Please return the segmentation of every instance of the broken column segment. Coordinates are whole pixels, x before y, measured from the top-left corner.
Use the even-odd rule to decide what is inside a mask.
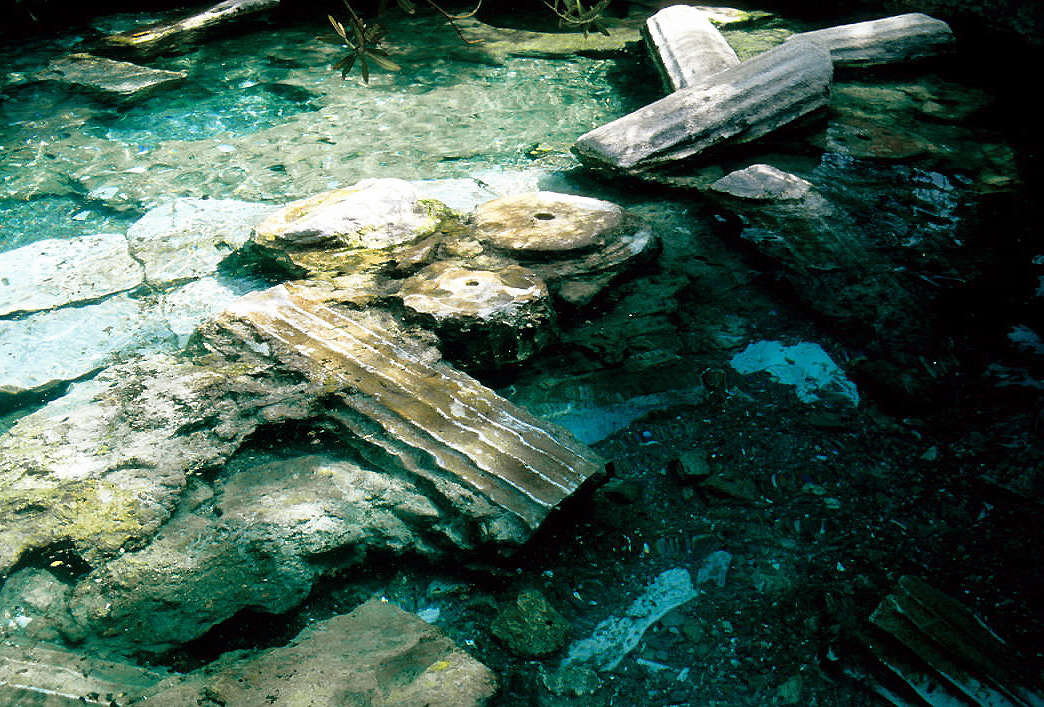
[[[870,617],[872,628],[866,639],[868,664],[858,669],[874,690],[895,704],[952,704],[988,706],[1044,705],[1044,689],[1023,658],[961,603],[914,576],[902,576],[892,593],[885,597]]]
[[[601,472],[603,461],[564,430],[537,419],[469,377],[432,358],[430,350],[422,346],[377,319],[314,300],[290,286],[280,286],[243,297],[201,332],[205,345],[220,350],[231,342],[233,347],[260,347],[306,380],[329,389],[331,395],[342,402],[328,411],[359,444],[360,453],[394,473],[418,478],[433,493],[476,526],[481,542],[523,543],[551,511],[591,476]]]
[[[694,85],[722,71],[741,63],[736,53],[702,10],[688,5],[676,5],[662,9],[647,19],[643,33],[648,48],[669,91],[674,91]]]
[[[808,41],[790,41],[688,88],[677,91],[630,114],[586,133],[577,140],[573,150],[583,162],[592,166],[637,171],[698,154],[719,144],[750,142],[827,105],[833,69],[829,51]]]
[[[881,19],[839,26],[793,35],[786,42],[809,41],[819,44],[828,50],[836,66],[866,66],[909,61],[940,55],[953,50],[956,39],[947,23],[920,13],[911,13]]]
[[[436,332],[442,341],[444,351],[452,358],[484,369],[526,360],[556,337],[555,315],[546,283],[532,270],[514,264],[498,270],[477,269],[450,261],[441,261],[428,266],[406,280],[396,294],[411,315],[415,315],[425,327]],[[482,331],[482,336],[472,336],[472,331]]]

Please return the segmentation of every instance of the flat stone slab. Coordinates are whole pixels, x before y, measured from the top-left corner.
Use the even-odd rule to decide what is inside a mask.
[[[145,279],[150,285],[163,286],[198,278],[213,273],[221,261],[248,241],[255,225],[276,210],[276,206],[234,200],[182,198],[153,208],[127,230],[127,237],[131,254],[145,267]]]
[[[85,376],[112,363],[119,354],[128,354],[137,349],[157,344],[157,338],[164,339],[166,334],[162,329],[150,329],[146,324],[147,317],[142,303],[123,295],[116,295],[96,304],[37,313],[19,320],[0,320],[0,397],[48,389],[58,384]]]
[[[251,654],[233,654],[186,676],[165,680],[147,695],[149,703],[165,705],[224,704],[229,706],[274,704],[301,705],[370,705],[374,707],[425,705],[432,707],[476,707],[486,704],[497,690],[495,674],[459,648],[437,628],[385,601],[371,600],[349,613],[309,626],[288,645]]]
[[[426,268],[407,280],[399,290],[398,296],[406,307],[419,313],[430,315],[437,320],[464,318],[516,320],[525,310],[537,307],[547,308],[549,295],[546,285],[535,273],[519,266],[510,266],[500,271],[476,270],[445,262],[440,262]]]
[[[625,54],[628,45],[640,40],[640,22],[632,19],[605,18],[604,25],[609,32],[608,36],[594,30],[586,34],[581,31],[563,32],[538,32],[509,28],[495,27],[470,18],[458,21],[465,39],[471,43],[460,47],[454,47],[450,51],[463,57],[471,56],[489,63],[502,63],[511,57],[556,58],[566,58],[579,55],[584,56],[604,57]]]
[[[82,654],[45,646],[4,644],[0,646],[0,703],[8,705],[44,705],[51,707],[91,704],[106,705],[126,705],[139,700],[144,693],[165,678],[166,674],[149,670],[132,664],[102,660]]]
[[[83,88],[99,95],[122,103],[145,98],[159,90],[171,88],[186,79],[187,73],[153,69],[126,62],[113,60],[84,53],[68,55],[52,60],[42,78],[56,80]]]
[[[738,198],[763,201],[775,201],[800,199],[807,195],[812,186],[809,182],[795,175],[787,173],[768,164],[756,164],[729,174],[710,185],[711,190]]]
[[[227,23],[277,7],[280,0],[226,0],[203,11],[173,22],[166,23],[105,37],[103,43],[113,48],[133,51],[135,54],[149,55],[185,44],[193,40],[201,33]]]
[[[74,303],[95,300],[111,294],[132,289],[141,284],[143,279],[142,266],[130,256],[127,240],[122,234],[100,234],[69,239],[49,239],[35,242],[17,249],[0,253],[0,316],[46,310]]]
[[[0,319],[0,401],[4,396],[46,390],[56,385],[86,376],[123,358],[149,350],[167,350],[185,345],[196,327],[214,316],[244,292],[244,285],[234,286],[210,277],[188,282],[161,294],[135,299],[121,293],[83,306],[67,306],[14,319]]]
[[[486,202],[476,208],[473,218],[476,233],[481,239],[498,248],[514,251],[533,252],[557,252],[589,249],[602,244],[619,229],[624,219],[624,210],[616,204],[592,198],[549,192],[538,192],[504,197]]]
[[[868,66],[911,61],[954,51],[955,38],[948,24],[942,21],[920,13],[910,13],[876,20],[839,26],[793,35],[786,41],[812,41],[828,49],[835,66]]]
[[[691,87],[677,91],[634,112],[584,134],[575,142],[574,151],[583,162],[591,166],[636,171],[695,155],[719,144],[751,142],[824,106],[828,103],[833,67],[828,51],[808,41],[789,41]]]
[[[646,44],[669,91],[674,91],[694,85],[726,69],[738,65],[740,61],[735,52],[711,21],[707,12],[689,5],[674,5],[661,10],[647,19],[643,33]]]

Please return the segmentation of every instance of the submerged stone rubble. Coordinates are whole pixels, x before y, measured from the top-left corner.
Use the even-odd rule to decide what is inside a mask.
[[[244,295],[195,332],[185,353],[156,353],[115,365],[19,422],[0,439],[0,568],[11,573],[34,556],[64,548],[68,565],[87,569],[70,590],[35,614],[33,628],[112,653],[165,650],[192,639],[246,607],[279,613],[301,602],[319,576],[359,564],[372,552],[440,557],[449,552],[516,546],[526,541],[552,511],[590,478],[601,475],[604,462],[563,429],[538,419],[441,361],[432,339],[406,320],[429,324],[451,351],[457,336],[486,342],[488,357],[471,347],[465,360],[487,367],[521,359],[553,335],[554,313],[548,284],[535,272],[511,262],[511,253],[541,253],[540,273],[551,277],[558,294],[581,281],[588,300],[655,242],[639,221],[612,204],[547,193],[510,197],[510,217],[494,227],[495,201],[469,225],[439,203],[420,200],[408,182],[374,180],[284,207],[256,225],[247,258],[268,259],[305,273],[309,278]],[[251,436],[266,435],[288,423],[307,424],[340,441],[338,454],[303,455],[225,475],[220,469]],[[210,223],[214,238],[243,230],[248,216],[266,213],[237,204],[176,202],[162,212],[232,209],[233,221]],[[520,243],[511,223],[523,218],[561,222]],[[482,288],[491,299],[489,308],[465,308],[449,276],[466,289]],[[131,227],[140,254],[151,240],[142,236],[152,216]],[[176,281],[183,267],[154,274],[156,280]],[[411,278],[389,277],[388,268],[416,272]],[[199,267],[214,260],[205,246]],[[585,209],[609,220],[584,219]],[[522,343],[504,347],[514,331]]]
[[[893,579],[914,566],[1002,617],[1032,652],[1014,558],[1033,555],[1004,528],[1038,522],[1011,498],[1037,492],[1003,476],[1036,454],[1015,428],[1031,411],[993,425],[1004,432],[1001,456],[980,461],[981,432],[948,438],[926,421],[925,403],[950,390],[954,424],[969,408],[952,382],[962,340],[939,314],[979,285],[991,258],[973,258],[977,223],[1001,213],[1018,178],[1012,148],[974,128],[989,98],[944,80],[891,78],[830,69],[919,60],[953,50],[948,25],[920,14],[802,33],[769,14],[674,6],[645,22],[645,39],[672,95],[581,137],[575,151],[586,164],[630,175],[598,187],[561,143],[510,145],[481,84],[446,57],[519,68],[512,56],[627,55],[645,16],[606,20],[611,36],[533,33],[462,20],[462,31],[481,45],[403,42],[405,62],[428,63],[446,90],[378,74],[362,108],[356,92],[338,94],[300,66],[334,58],[332,48],[266,49],[261,73],[229,68],[228,87],[281,96],[305,109],[257,132],[143,144],[103,134],[78,113],[12,122],[12,134],[54,133],[50,140],[19,140],[0,160],[17,167],[0,178],[0,198],[69,200],[77,215],[147,212],[134,224],[0,253],[0,670],[0,700],[238,704],[305,702],[457,705],[500,704],[862,703],[862,688],[933,693],[937,682],[977,700],[1039,698],[1036,676],[969,611],[913,578]],[[132,55],[185,50],[196,24],[270,3],[232,1],[152,31],[103,31]],[[459,129],[426,144],[428,162],[394,133],[413,130],[411,110]],[[470,173],[467,160],[504,148],[544,169]],[[380,141],[353,141],[360,111],[386,111]],[[469,174],[457,180],[354,179],[400,166],[409,174]],[[573,122],[571,95],[548,109]],[[178,674],[123,663],[146,656]],[[901,418],[876,407],[894,393]],[[639,80],[614,66],[612,83]],[[562,187],[629,205],[557,192]],[[507,112],[530,111],[523,95]],[[164,66],[195,67],[185,56]]]

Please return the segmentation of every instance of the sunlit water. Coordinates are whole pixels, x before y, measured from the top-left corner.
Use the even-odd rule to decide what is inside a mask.
[[[0,252],[45,239],[124,231],[150,207],[178,196],[230,198],[279,204],[371,177],[386,176],[417,180],[505,175],[529,169],[565,189],[618,200],[650,220],[662,240],[661,272],[585,317],[564,348],[576,347],[576,369],[535,366],[499,388],[506,395],[595,444],[650,412],[703,401],[707,360],[724,367],[729,356],[760,337],[791,335],[791,344],[812,327],[783,319],[774,305],[751,296],[746,286],[759,275],[715,236],[718,212],[693,192],[594,178],[580,170],[567,150],[578,135],[662,95],[658,77],[642,57],[548,59],[512,58],[500,66],[464,60],[451,30],[431,52],[427,23],[405,23],[392,31],[389,42],[404,70],[393,74],[375,70],[366,86],[355,72],[345,81],[329,69],[343,51],[316,39],[324,24],[260,28],[238,37],[211,42],[194,51],[149,62],[154,67],[187,72],[183,86],[121,109],[35,76],[53,56],[83,48],[101,31],[121,31],[139,23],[141,16],[103,18],[76,37],[39,40],[0,51],[0,62],[10,68],[0,87]],[[1014,178],[1012,151],[993,130],[965,128],[937,112],[972,110],[987,99],[948,80],[904,76],[897,79],[844,79],[828,118],[817,128],[785,135],[759,152],[732,154],[674,174],[698,186],[750,161],[770,161],[818,183],[824,195],[850,208],[856,221],[898,250],[939,245],[960,250],[955,237],[965,206],[978,196],[1006,188]],[[230,461],[233,471],[301,449],[280,441],[273,449],[252,450]],[[0,433],[57,388],[11,411],[0,406]],[[237,293],[266,284],[240,273],[224,272],[224,283]],[[686,305],[677,312],[656,309],[674,296]],[[658,444],[645,430],[635,429],[637,445]],[[133,292],[135,299],[162,296],[163,292]],[[695,350],[703,356],[699,364],[681,357]],[[641,336],[631,339],[628,326],[639,326]]]

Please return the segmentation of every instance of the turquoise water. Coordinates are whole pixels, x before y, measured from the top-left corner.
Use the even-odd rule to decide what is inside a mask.
[[[914,566],[955,595],[980,597],[975,608],[1004,606],[997,616],[1020,647],[1032,643],[1035,569],[1018,574],[1013,558],[1033,556],[1004,525],[1028,513],[1008,496],[980,505],[981,468],[1033,467],[1031,404],[975,408],[990,396],[974,365],[993,356],[984,338],[963,335],[985,320],[997,340],[1010,313],[992,318],[980,292],[1004,289],[979,274],[1003,272],[1013,293],[1028,267],[1021,244],[995,259],[993,226],[1021,233],[1007,208],[1021,182],[1014,148],[999,129],[991,94],[948,69],[839,77],[832,106],[820,119],[766,142],[635,181],[595,175],[580,168],[568,149],[579,134],[656,99],[662,92],[650,63],[635,51],[611,58],[508,58],[498,65],[469,59],[450,29],[437,36],[423,19],[393,25],[388,43],[404,70],[345,80],[328,69],[343,50],[317,40],[324,22],[254,26],[249,32],[150,61],[150,66],[187,72],[183,86],[123,108],[35,77],[53,55],[85,48],[102,31],[124,31],[147,18],[126,15],[100,19],[73,37],[47,38],[0,50],[7,72],[0,87],[0,254],[49,238],[125,232],[146,210],[175,197],[236,199],[276,205],[369,178],[470,179],[469,188],[555,188],[617,201],[649,221],[661,239],[660,252],[632,278],[615,283],[587,309],[560,313],[561,340],[542,355],[512,370],[473,372],[501,394],[571,431],[614,464],[610,484],[570,502],[516,558],[421,564],[397,557],[342,569],[337,552],[312,558],[323,579],[285,615],[254,614],[252,606],[180,648],[148,660],[186,671],[230,649],[283,645],[303,626],[349,611],[373,594],[423,614],[502,677],[501,705],[523,705],[550,699],[540,676],[560,658],[522,657],[491,636],[490,623],[519,590],[539,587],[573,622],[573,638],[589,636],[603,620],[621,614],[654,578],[680,566],[696,571],[708,553],[724,548],[736,556],[727,580],[653,624],[632,658],[577,704],[708,704],[871,704],[866,691],[820,658]],[[713,201],[697,188],[754,161],[768,161],[816,183],[839,241],[858,231],[889,267],[852,278],[833,262],[796,268],[779,254],[802,250],[801,234]],[[119,293],[142,310],[141,329],[153,333],[68,376],[89,382],[107,364],[159,349],[173,351],[229,298],[271,284],[230,262],[216,274]],[[184,518],[236,537],[220,516],[221,480],[309,454],[345,454],[340,439],[319,421],[259,431],[220,468],[204,468],[187,483]],[[804,403],[781,375],[742,371],[729,361],[756,342],[811,347],[845,391],[841,405]],[[74,584],[88,568],[65,546],[23,562]],[[0,401],[0,433],[65,389],[60,386]],[[875,278],[918,285],[878,324]],[[790,30],[777,18],[751,41],[779,41]],[[928,321],[914,304],[939,297],[942,322]],[[236,547],[243,562],[278,554],[278,549]],[[10,330],[49,312],[0,316]],[[689,451],[706,467],[686,470],[679,459]],[[91,299],[68,308],[86,314],[98,303]],[[803,385],[815,376],[791,366]],[[991,526],[997,506],[1009,515]]]

